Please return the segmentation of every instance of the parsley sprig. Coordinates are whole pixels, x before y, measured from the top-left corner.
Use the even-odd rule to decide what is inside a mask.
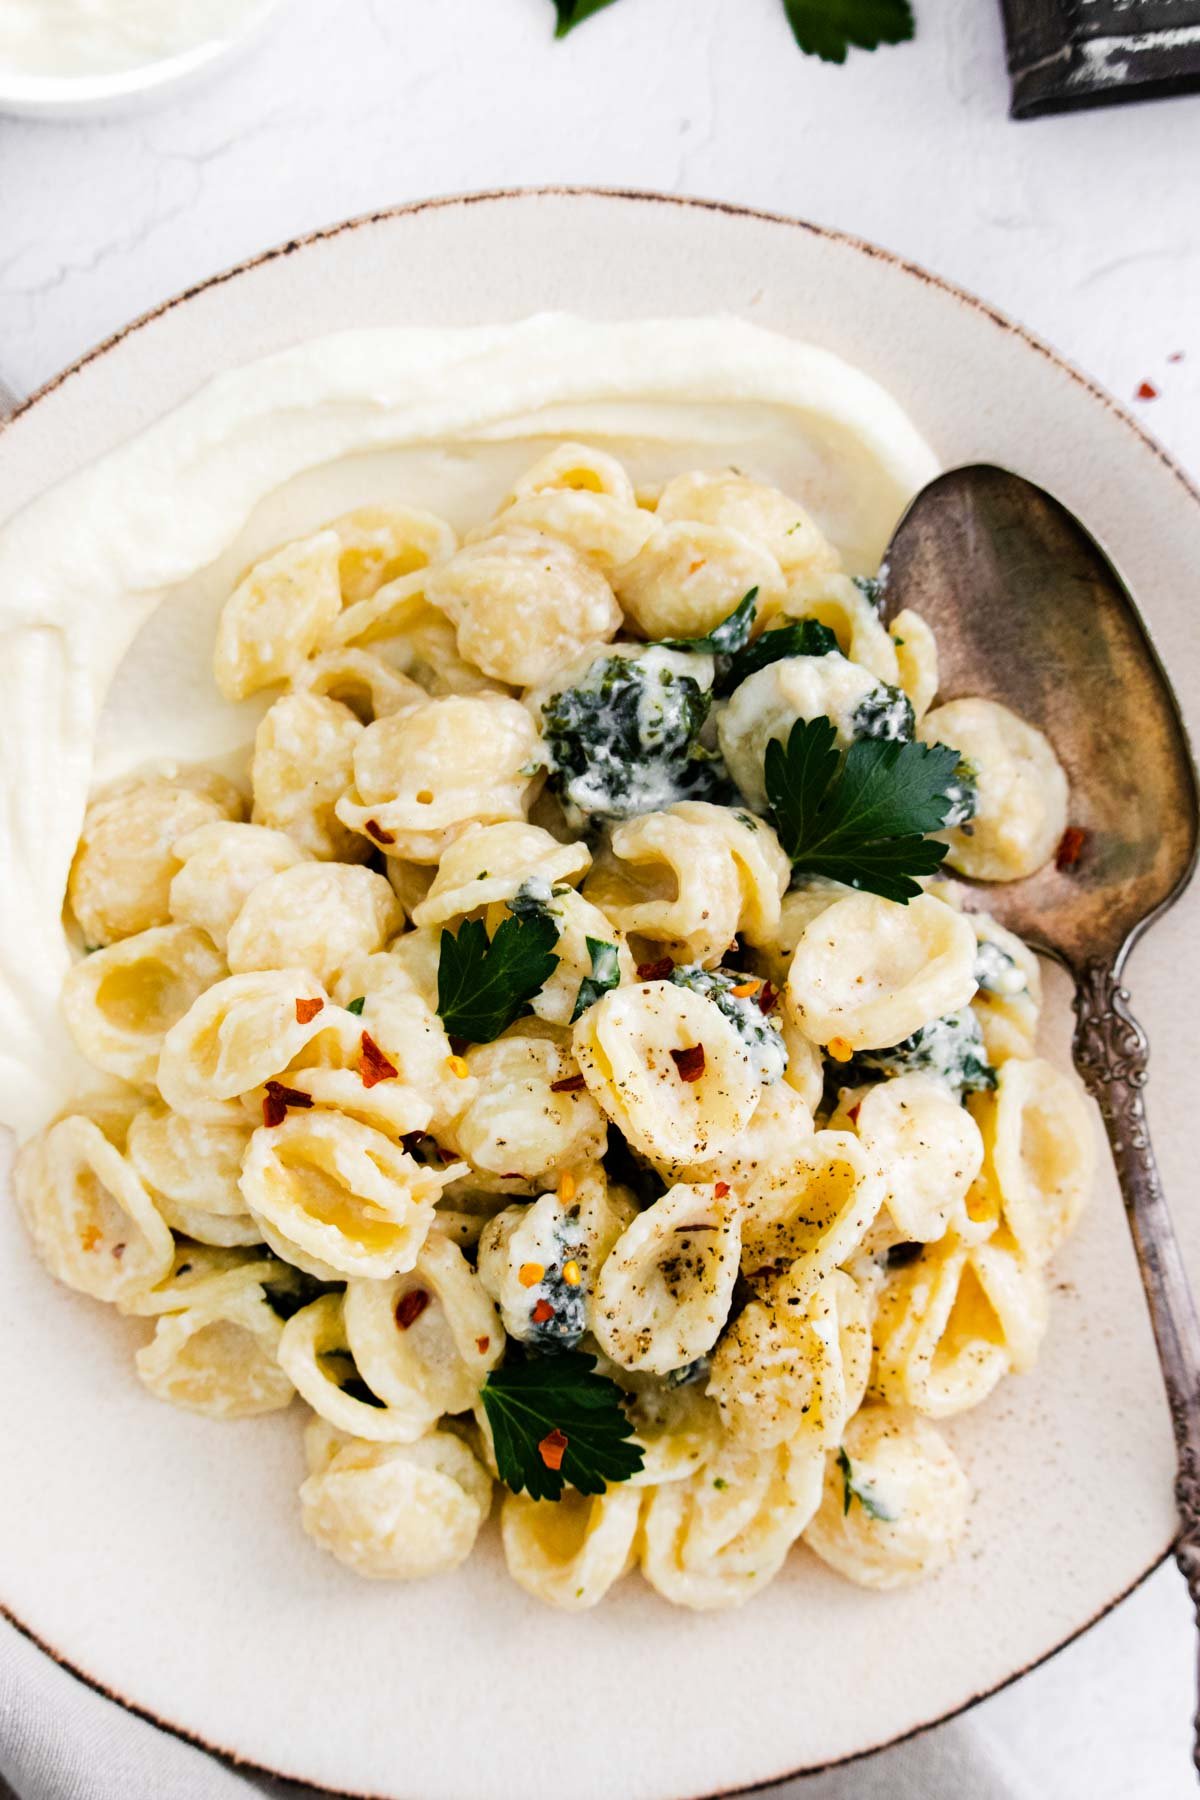
[[[838,1450],[838,1466],[843,1478],[843,1515],[848,1514],[852,1500],[857,1499],[869,1517],[882,1522],[894,1522],[899,1515],[882,1501],[873,1486],[855,1477],[852,1464],[843,1447]]]
[[[767,746],[763,771],[768,798],[781,843],[799,874],[827,877],[903,904],[921,892],[916,878],[933,874],[946,856],[946,847],[925,836],[943,825],[952,803],[946,794],[959,765],[958,752],[945,746],[863,738],[852,744],[843,761],[835,748],[836,730],[830,718],[796,721],[785,744],[773,739]]]
[[[482,920],[464,920],[456,936],[445,930],[440,937],[437,1010],[449,1035],[477,1044],[491,1042],[528,1009],[529,1003],[555,971],[558,928],[550,913],[504,918],[490,942]]]
[[[881,44],[894,44],[912,39],[915,28],[910,0],[783,0],[785,14],[799,49],[830,62],[843,63],[850,47],[873,50]],[[573,28],[612,4],[615,0],[554,0],[557,16],[556,37],[565,37]]]
[[[515,1492],[527,1491],[533,1499],[559,1500],[567,1483],[583,1494],[601,1494],[609,1482],[624,1481],[643,1468],[643,1456],[621,1402],[621,1391],[613,1381],[595,1374],[596,1358],[573,1350],[509,1361],[489,1374],[481,1395],[493,1437],[500,1478]]]

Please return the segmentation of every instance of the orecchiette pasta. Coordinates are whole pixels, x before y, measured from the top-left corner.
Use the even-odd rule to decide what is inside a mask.
[[[728,1315],[739,1263],[740,1223],[735,1200],[717,1184],[678,1184],[628,1225],[601,1266],[592,1307],[592,1329],[602,1349],[623,1367],[663,1374],[684,1366],[711,1349]]]
[[[625,613],[647,638],[700,638],[727,617],[751,590],[757,590],[755,616],[760,622],[770,617],[783,601],[784,583],[779,564],[770,551],[740,531],[727,526],[678,520],[660,525],[639,555],[615,576],[616,590]]]
[[[898,668],[898,684],[910,701],[916,722],[920,723],[928,711],[938,691],[939,669],[936,641],[933,632],[921,615],[910,609],[902,609],[892,620],[889,630],[896,653]]]
[[[87,808],[63,912],[78,959],[62,988],[66,1020],[86,1059],[122,1084],[78,1100],[18,1152],[15,1195],[36,1252],[58,1279],[146,1324],[134,1365],[151,1393],[217,1420],[307,1405],[301,1519],[311,1539],[359,1575],[403,1581],[453,1569],[469,1555],[502,1479],[501,1539],[510,1575],[532,1597],[569,1612],[594,1607],[634,1565],[665,1600],[698,1610],[737,1606],[770,1582],[801,1535],[829,1565],[866,1586],[895,1587],[941,1567],[964,1535],[968,1480],[928,1420],[960,1412],[1033,1363],[1047,1326],[1050,1258],[1076,1221],[1093,1169],[1092,1121],[1077,1084],[1034,1056],[1042,998],[1037,957],[946,877],[902,820],[941,821],[952,867],[981,880],[1018,878],[1050,856],[1067,820],[1066,778],[1040,732],[982,698],[937,705],[938,644],[917,612],[883,621],[883,582],[847,574],[820,517],[751,473],[672,470],[651,439],[639,446],[639,486],[611,453],[580,441],[551,446],[460,540],[443,519],[400,503],[365,505],[279,548],[250,568],[220,613],[212,662],[227,699],[264,698],[243,794],[220,775],[166,765],[102,790]]]
[[[204,930],[217,946],[224,949],[229,930],[250,893],[266,878],[306,862],[308,856],[286,833],[255,824],[222,822],[205,825],[177,840],[174,851],[182,863],[170,886],[170,907],[172,920]]]
[[[807,1037],[847,1058],[854,1050],[894,1045],[936,1019],[967,1003],[975,993],[975,936],[967,919],[929,894],[903,905],[868,894],[855,894],[824,908],[800,936],[788,975],[787,999]]]
[[[672,983],[655,981],[611,991],[584,1013],[573,1030],[574,1055],[592,1096],[629,1142],[649,1158],[682,1165],[703,1161],[729,1150],[749,1121],[761,1092],[761,1081],[753,1059],[734,1025],[699,992]]]
[[[24,1146],[15,1160],[13,1180],[17,1204],[38,1254],[52,1274],[67,1285],[111,1303],[153,1286],[170,1268],[173,1251],[171,1234],[130,1162],[92,1119],[76,1114],[60,1120]]]
[[[528,712],[515,701],[486,695],[473,697],[448,696],[375,722],[364,730],[353,754],[353,782],[336,805],[339,820],[391,855],[420,863],[435,862],[467,825],[521,818],[538,762],[538,739]]]
[[[351,1118],[315,1110],[289,1113],[278,1127],[259,1127],[252,1136],[244,1161],[241,1183],[248,1210],[290,1244],[318,1262],[341,1273],[383,1279],[414,1266],[432,1220],[434,1204],[445,1178],[419,1163],[377,1131]]]
[[[328,996],[318,980],[302,968],[227,976],[206,990],[164,1036],[156,1080],[162,1097],[175,1112],[198,1118],[224,1118],[224,1104],[278,1074],[316,1036],[329,1027]]]
[[[177,774],[127,778],[99,794],[89,805],[68,880],[67,900],[87,947],[98,947],[169,922],[171,915],[169,899],[170,885],[181,864],[174,845],[198,827],[224,819],[237,819],[243,810],[242,796],[226,780],[203,771],[183,771]]]
[[[1021,1257],[1012,1244],[992,1251],[993,1240],[975,1248],[953,1231],[889,1277],[881,1292],[875,1332],[877,1354],[872,1386],[880,1398],[912,1407],[932,1417],[945,1417],[981,1403],[1015,1363],[1005,1325],[1011,1317],[1020,1366],[1027,1367],[1046,1326],[1046,1294],[1041,1270]],[[991,1297],[993,1289],[1002,1298],[1004,1313],[998,1310]]]
[[[239,701],[264,687],[280,683],[316,648],[342,608],[338,569],[340,545],[336,532],[328,528],[307,539],[293,541],[254,566],[227,600],[220,616],[214,658],[214,674],[218,688],[226,700]]]
[[[970,878],[989,880],[1013,880],[1030,874],[1050,859],[1067,825],[1067,781],[1051,745],[1042,733],[997,702],[981,699],[961,699],[933,709],[922,721],[919,734],[923,742],[947,744],[958,750],[966,761],[977,790],[977,807],[969,823],[946,831],[949,864]]]
[[[303,1528],[317,1543],[359,1574],[373,1578],[407,1580],[438,1574],[458,1566],[469,1556],[491,1504],[491,1477],[460,1438],[441,1429],[412,1444],[378,1444],[347,1440],[299,1489]]]
[[[591,854],[583,843],[561,844],[536,825],[516,821],[472,828],[445,850],[426,896],[413,908],[412,917],[416,926],[441,925],[512,897],[523,887],[542,904],[549,904],[554,886],[577,881],[590,865]]]
[[[153,1198],[156,1209],[171,1228],[203,1243],[219,1246],[249,1245],[261,1242],[261,1232],[248,1213],[238,1184],[243,1156],[252,1129],[239,1108],[231,1106],[228,1120],[198,1120],[179,1115],[157,1104],[140,1111],[130,1124],[126,1154]]]
[[[666,1600],[697,1610],[725,1609],[742,1604],[772,1580],[819,1505],[824,1467],[823,1454],[804,1441],[758,1452],[729,1446],[693,1476],[653,1488],[645,1502],[641,1534],[640,1564],[644,1577]]]
[[[233,973],[305,967],[314,971],[323,982],[332,985],[343,967],[355,957],[378,951],[402,928],[403,913],[388,882],[381,875],[357,865],[303,863],[266,878],[248,896],[229,931],[226,957]]]
[[[378,656],[354,647],[338,647],[309,658],[291,673],[292,690],[330,698],[350,709],[365,724],[422,703],[428,697],[422,687]]]
[[[338,537],[340,548],[338,571],[342,599],[349,606],[368,600],[384,585],[424,569],[449,557],[456,547],[455,534],[446,522],[430,512],[410,507],[386,506],[365,506],[340,517],[328,528]]]
[[[969,1490],[967,1479],[944,1438],[927,1422],[900,1409],[870,1405],[850,1420],[842,1452],[828,1457],[820,1507],[804,1535],[809,1547],[841,1574],[863,1586],[885,1589],[905,1585],[937,1570],[952,1556],[964,1531]]]
[[[885,1203],[892,1220],[906,1241],[930,1242],[942,1237],[983,1166],[983,1143],[974,1120],[937,1077],[915,1071],[870,1087],[857,1104],[856,1130],[870,1158],[875,1161],[883,1181]]]
[[[981,1130],[985,1154],[984,1175],[1011,1231],[1025,1253],[1038,1263],[1049,1258],[1074,1227],[1095,1174],[1095,1137],[1092,1119],[1078,1084],[1042,1059],[1011,1059],[1000,1068],[995,1091],[973,1096],[969,1106]]]
[[[782,1278],[771,1293],[769,1305],[753,1300],[739,1313],[714,1354],[709,1387],[731,1441],[755,1450],[768,1450],[781,1443],[808,1440],[818,1450],[839,1442],[852,1408],[843,1345],[843,1313],[847,1317],[846,1341],[857,1360],[853,1369],[864,1381],[870,1358],[870,1336],[865,1304],[852,1278],[840,1270],[815,1291]]]
[[[747,1193],[742,1226],[742,1264],[749,1278],[765,1279],[786,1270],[792,1291],[802,1298],[851,1256],[874,1221],[883,1202],[883,1182],[859,1140],[848,1133],[824,1129],[797,1146],[792,1162],[772,1172]]]
[[[507,1567],[514,1580],[535,1598],[568,1611],[582,1611],[596,1605],[633,1565],[641,1502],[641,1491],[615,1489],[598,1496],[567,1495],[559,1502],[533,1501],[526,1494],[505,1494],[501,1517],[502,1538]]]
[[[790,577],[802,570],[837,572],[841,560],[804,508],[781,491],[728,469],[714,472],[690,472],[676,477],[663,488],[654,513],[662,523],[684,520],[734,529],[769,550],[785,575]]]
[[[607,581],[570,543],[504,519],[499,522],[497,535],[468,545],[430,574],[425,583],[426,599],[454,622],[460,654],[492,678],[517,686],[538,684],[587,645],[614,637],[621,622],[621,610]]]
[[[392,1413],[407,1412],[414,1422],[411,1442],[428,1430],[441,1415],[471,1411],[489,1370],[496,1366],[503,1354],[504,1330],[485,1288],[456,1245],[439,1231],[429,1232],[413,1270],[385,1281],[351,1280],[347,1286],[343,1315],[346,1340],[357,1368],[370,1389]]]
[[[585,883],[584,893],[628,935],[648,939],[681,961],[715,966],[739,933],[752,945],[769,941],[780,919],[780,903],[791,869],[772,828],[761,819],[704,802],[683,801],[662,812],[647,813],[614,828],[610,854],[599,857]]]
[[[570,1085],[573,1068],[568,1047],[551,1035],[540,1035],[531,1023],[518,1024],[496,1042],[471,1049],[464,1060],[475,1085],[467,1104],[443,1133],[448,1144],[470,1162],[474,1179],[490,1186],[489,1178],[511,1178],[522,1186],[548,1185],[573,1164],[597,1158],[603,1153],[607,1135],[604,1115],[591,1094]]]
[[[251,772],[254,823],[285,831],[309,856],[327,860],[361,861],[369,854],[368,844],[339,820],[334,808],[352,780],[354,749],[366,730],[349,707],[315,693],[284,694],[265,714],[257,729]]]
[[[153,1081],[166,1035],[210,985],[225,975],[225,960],[204,932],[188,925],[166,925],[122,939],[74,964],[63,983],[62,1008],[68,1027],[82,1052],[94,1066],[131,1083],[145,1085]]]
[[[292,1381],[277,1359],[283,1325],[259,1286],[247,1283],[201,1296],[180,1310],[160,1314],[151,1342],[134,1355],[139,1376],[153,1394],[173,1404],[217,1418],[251,1417],[287,1406],[295,1395]]]

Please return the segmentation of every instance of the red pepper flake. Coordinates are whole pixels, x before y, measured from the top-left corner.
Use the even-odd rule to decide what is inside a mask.
[[[263,1101],[263,1125],[272,1129],[282,1124],[289,1108],[310,1109],[313,1105],[312,1097],[308,1094],[288,1087],[275,1080],[269,1080],[265,1085],[265,1093]]]
[[[568,1442],[567,1436],[558,1428],[554,1428],[538,1445],[539,1454],[544,1464],[549,1470],[556,1471],[561,1469]]]
[[[297,998],[295,1002],[295,1013],[297,1024],[305,1025],[318,1015],[324,1006],[324,1001],[319,998]]]
[[[757,997],[757,1005],[764,1014],[770,1013],[774,1009],[779,997],[779,990],[767,979]]]
[[[399,1140],[402,1148],[409,1154],[413,1154],[429,1134],[419,1129],[402,1135]]]
[[[850,1108],[847,1114],[848,1119],[851,1124],[857,1124],[862,1102],[860,1101]]]
[[[531,1317],[534,1324],[544,1324],[554,1317],[554,1309],[551,1303],[544,1299],[539,1299],[532,1310]]]
[[[730,1191],[729,1184],[723,1181],[716,1181],[714,1188],[714,1197],[719,1200],[725,1198]]]
[[[550,1091],[556,1093],[581,1091],[586,1085],[584,1076],[580,1074],[575,1074],[550,1083]]]
[[[476,1346],[477,1350],[481,1355],[486,1353],[490,1346],[490,1336],[483,1335],[476,1338]]]
[[[668,956],[655,961],[637,965],[636,973],[640,981],[645,982],[664,980],[669,978],[675,967],[673,960]]]
[[[675,1064],[681,1080],[688,1083],[694,1083],[700,1079],[705,1069],[705,1053],[703,1045],[696,1045],[680,1050],[671,1050],[670,1055]]]
[[[384,1054],[365,1030],[361,1037],[361,1051],[359,1072],[363,1085],[368,1089],[384,1081],[398,1078],[399,1070]]]
[[[1183,351],[1175,351],[1168,354],[1167,359],[1168,363],[1176,364],[1180,363],[1184,360],[1185,354]]]
[[[1071,826],[1066,829],[1059,843],[1055,856],[1055,866],[1061,872],[1066,872],[1074,868],[1078,863],[1088,835],[1084,829],[1076,826]]]
[[[127,1247],[125,1243],[121,1242],[113,1246],[112,1251],[113,1258],[120,1261]]]
[[[395,1321],[398,1328],[407,1331],[423,1313],[430,1304],[430,1294],[422,1288],[414,1288],[406,1291],[397,1302],[395,1309]]]
[[[1155,385],[1147,380],[1143,380],[1135,391],[1135,398],[1144,401],[1156,399],[1159,395],[1159,391]]]
[[[381,827],[375,819],[368,819],[365,825],[365,830],[376,843],[385,846],[394,844],[395,836]]]

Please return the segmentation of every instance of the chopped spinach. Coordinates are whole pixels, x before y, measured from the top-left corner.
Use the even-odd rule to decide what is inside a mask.
[[[728,784],[719,758],[699,742],[711,705],[711,695],[701,678],[703,669],[691,674],[680,667],[680,653],[653,648],[630,656],[605,655],[593,663],[580,683],[551,696],[542,706],[542,731],[550,765],[550,778],[573,822],[586,817],[617,820],[666,807],[680,800],[715,800],[724,796]]]
[[[853,584],[868,602],[878,617],[882,615],[884,601],[884,584],[878,577],[855,576],[851,578]]]
[[[969,1008],[932,1021],[893,1047],[860,1051],[837,1071],[841,1085],[918,1071],[937,1074],[960,1094],[995,1088],[997,1079],[996,1071],[987,1061],[979,1022]]]
[[[1012,997],[1026,991],[1028,986],[1027,978],[1016,959],[994,942],[983,939],[978,945],[974,974],[979,988],[1002,997]]]
[[[824,656],[838,649],[836,635],[830,628],[813,619],[803,619],[762,633],[756,640],[733,655],[719,657],[714,691],[720,698],[729,694],[754,673],[776,661],[796,656]]]
[[[865,696],[854,713],[851,722],[851,730],[854,738],[871,738],[911,742],[915,732],[915,718],[911,702],[900,688],[881,682]]]
[[[978,775],[973,765],[964,757],[960,757],[951,782],[944,790],[949,806],[943,824],[946,829],[964,825],[976,816],[978,808]]]

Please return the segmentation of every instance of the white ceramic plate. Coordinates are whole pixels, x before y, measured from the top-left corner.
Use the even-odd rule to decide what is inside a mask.
[[[218,1425],[158,1405],[142,1392],[129,1365],[130,1324],[52,1284],[33,1263],[10,1208],[0,1208],[6,1478],[0,1485],[0,1600],[15,1620],[77,1672],[176,1731],[265,1768],[348,1793],[435,1800],[486,1790],[502,1800],[562,1781],[578,1799],[673,1800],[744,1787],[854,1756],[956,1711],[1046,1656],[1122,1597],[1165,1555],[1173,1531],[1171,1435],[1115,1182],[1106,1174],[1079,1234],[1056,1264],[1053,1326],[1037,1369],[949,1428],[979,1490],[960,1562],[926,1587],[881,1597],[853,1589],[799,1551],[777,1583],[740,1614],[696,1617],[670,1610],[634,1580],[582,1619],[539,1609],[505,1578],[494,1536],[460,1574],[411,1589],[363,1584],[311,1549],[295,1522],[299,1437],[291,1417]],[[1138,596],[1194,726],[1200,725],[1200,644],[1189,608],[1200,541],[1200,496],[1128,417],[1047,349],[973,300],[873,248],[790,221],[648,196],[542,192],[433,203],[363,221],[266,257],[151,315],[46,389],[0,435],[0,490],[9,509],[133,434],[218,369],[347,325],[500,322],[552,307],[612,318],[728,311],[835,349],[882,381],[905,406],[946,465],[984,458],[1012,466],[1059,494],[1104,540]],[[1191,1192],[1200,892],[1159,924],[1134,956],[1129,979],[1156,1050],[1149,1111],[1187,1255],[1200,1270],[1200,1215],[1182,1203]],[[1058,1056],[1065,1057],[1065,993],[1057,981]]]
[[[31,117],[76,118],[101,116],[148,106],[207,77],[255,39],[284,4],[284,0],[252,0],[237,27],[208,38],[188,48],[134,67],[109,72],[64,75],[22,74],[0,69],[0,114]]]

